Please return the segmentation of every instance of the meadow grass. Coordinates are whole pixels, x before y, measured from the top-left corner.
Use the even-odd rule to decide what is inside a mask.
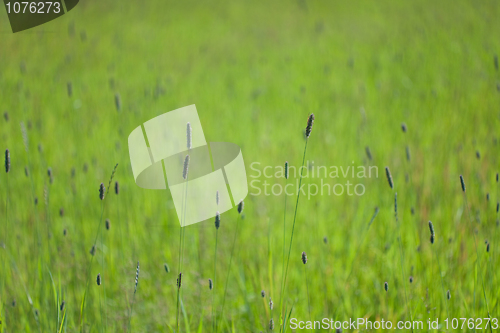
[[[1,21],[0,108],[0,141],[10,155],[10,171],[0,173],[0,216],[6,220],[1,229],[1,332],[122,332],[152,332],[176,330],[177,267],[179,222],[169,192],[141,189],[134,183],[126,138],[135,127],[160,114],[187,105],[196,104],[207,142],[236,142],[242,149],[251,193],[245,200],[245,216],[236,240],[239,253],[233,258],[219,331],[243,332],[277,330],[285,319],[359,318],[404,320],[411,309],[413,320],[450,317],[500,318],[498,208],[499,125],[500,73],[498,69],[500,6],[497,2],[446,1],[321,3],[308,1],[280,2],[183,2],[130,3],[109,1],[82,2],[68,14],[35,29],[11,35],[5,14]],[[182,281],[183,291],[178,310],[183,319],[182,332],[210,331],[216,320],[224,287],[216,277],[227,274],[238,215],[235,208],[222,214],[223,226],[214,232],[213,219],[185,227]],[[283,185],[284,179],[259,176],[250,164],[260,162],[260,171],[266,166],[281,166],[285,160],[298,170],[303,159],[305,118],[313,111],[317,118],[304,165],[378,166],[377,177],[347,180],[366,185],[364,195],[301,195],[292,244],[289,243],[294,205],[282,205],[298,195],[255,195],[252,179]],[[399,231],[395,228],[392,204],[383,170],[389,164],[398,192]],[[106,195],[104,204],[98,197],[98,184],[108,185],[111,168],[119,162],[114,178],[119,184],[119,195]],[[310,258],[307,269],[310,315],[300,254],[305,250]],[[131,271],[140,259],[141,282],[136,294],[131,292],[134,283]],[[439,230],[436,244],[431,245],[426,227],[431,219]],[[275,301],[273,313],[262,305],[261,289]],[[457,182],[460,173],[467,181],[467,203]],[[307,177],[301,184],[321,186],[321,178]],[[283,236],[291,258],[287,270],[283,252]],[[291,173],[285,184],[297,184],[300,175]],[[331,184],[346,182],[346,178],[322,179]],[[379,206],[376,223],[365,224]],[[213,289],[197,287],[205,284],[212,277]],[[102,230],[105,219],[112,221],[109,230]],[[174,273],[165,273],[164,263],[170,264]],[[101,273],[102,285],[96,286],[97,273]],[[407,124],[407,131],[401,134],[401,123]],[[488,238],[489,252],[481,244]],[[281,291],[286,274],[286,292]]]

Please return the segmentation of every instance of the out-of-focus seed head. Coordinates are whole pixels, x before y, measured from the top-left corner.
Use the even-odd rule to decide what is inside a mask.
[[[95,253],[95,245],[93,245],[90,251],[90,253],[93,257]]]
[[[393,188],[393,181],[392,176],[388,167],[385,167],[386,175],[388,182],[391,188],[392,190]]]
[[[106,218],[105,223],[106,230],[109,230],[110,228],[110,221],[111,220],[107,219]]]
[[[10,170],[10,154],[9,149],[6,149],[5,154],[5,168],[7,174]]]
[[[431,244],[434,244],[435,240],[435,234],[431,234],[430,239]]]
[[[64,310],[65,306],[65,301],[62,301],[61,305],[60,306],[60,311],[62,312]]]
[[[119,182],[117,181],[115,181],[115,194],[118,195],[119,193],[120,188],[119,186]]]
[[[288,179],[289,177],[289,165],[287,160],[285,163],[285,171],[284,169],[285,175],[285,179]]]
[[[213,282],[211,278],[208,279],[209,283],[209,289],[212,290],[213,290]]]
[[[407,127],[405,123],[403,123],[405,122],[401,123],[401,128],[404,134],[405,133],[407,132]]]
[[[314,114],[312,112],[308,118],[307,123],[307,125],[305,130],[305,134],[306,138],[310,138],[309,137],[311,133],[315,118]]]
[[[270,310],[273,310],[273,302],[271,298],[269,298],[269,306]]]
[[[36,196],[34,199],[34,204],[37,205],[38,205],[38,199]]]
[[[121,109],[122,106],[120,94],[116,93],[115,96],[115,105],[116,109],[118,112],[122,110]]]
[[[487,243],[486,248],[486,250],[489,254],[490,248],[490,243]]]
[[[28,177],[29,177],[29,171],[27,166],[25,166],[25,176]]]
[[[64,217],[64,208],[60,208],[59,215],[60,213],[60,217]]]
[[[245,201],[241,200],[240,201],[238,204],[238,213],[241,214],[244,208],[244,202]]]
[[[100,286],[101,284],[101,279],[100,272],[97,276],[96,281],[97,285]]]
[[[409,281],[411,283],[413,283],[413,278],[414,277],[410,276]]]
[[[103,200],[105,195],[105,187],[103,183],[101,183],[99,189],[99,196],[100,200]]]
[[[411,214],[414,215],[415,213],[414,207],[411,207]]]
[[[220,225],[220,216],[219,212],[217,212],[215,218],[215,225],[216,229],[219,229]]]
[[[326,245],[328,243],[328,239],[327,236],[324,236],[323,241]]]
[[[306,252],[302,252],[302,256],[301,257],[303,264],[306,264],[308,259],[307,260],[307,256]]]
[[[480,152],[478,151],[476,151],[476,158],[479,160],[481,156],[480,157]]]
[[[8,112],[4,112],[4,118],[6,122],[9,121],[9,116]]]
[[[449,289],[447,292],[447,299],[450,300],[451,298],[451,293]]]
[[[406,155],[407,161],[411,161],[409,160],[411,159],[409,146],[406,146]]]
[[[189,163],[190,159],[189,155],[186,155],[184,162],[183,169],[183,178],[186,180],[188,176]]]
[[[465,193],[466,189],[464,179],[462,175],[460,175],[460,180],[463,193],[464,191]]]
[[[64,229],[63,231],[63,235],[66,236],[67,234],[67,229]]]
[[[487,193],[486,198],[487,202],[488,201],[490,200],[490,196],[489,193]]]
[[[187,148],[188,150],[192,148],[192,131],[191,126],[189,121],[187,124]]]
[[[72,95],[73,90],[72,85],[72,83],[71,82],[67,82],[67,91],[68,97],[71,97]]]
[[[384,284],[384,288],[387,293],[388,291],[388,282],[385,282]]]
[[[269,328],[271,331],[274,330],[274,321],[272,318],[269,323]]]
[[[433,234],[434,234],[434,229],[433,224],[430,220],[428,223],[429,225],[430,233]]]
[[[166,263],[164,263],[164,268],[167,274],[168,272],[169,274],[170,270],[169,265]]]
[[[369,147],[367,145],[365,148],[365,152],[367,156],[368,159],[371,160],[372,160],[372,155]]]
[[[500,207],[500,202],[497,202],[496,211],[498,214]]]
[[[263,290],[261,290],[261,297],[264,298],[265,296],[265,291]]]

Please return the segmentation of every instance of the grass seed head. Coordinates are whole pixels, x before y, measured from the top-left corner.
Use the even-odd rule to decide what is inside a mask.
[[[487,201],[489,201],[490,197],[489,193],[487,193],[486,198]]]
[[[9,149],[6,149],[5,154],[5,168],[7,174],[10,170],[10,154]]]
[[[118,195],[119,193],[119,184],[117,180],[115,183],[115,194]]]
[[[65,301],[62,301],[61,305],[60,306],[60,311],[62,312],[64,309],[65,305]]]
[[[498,214],[500,207],[500,202],[497,202],[496,211]]]
[[[288,161],[286,161],[285,164],[284,173],[285,171],[285,179],[288,179],[289,177],[289,168]]]
[[[217,212],[215,218],[215,225],[216,229],[219,229],[220,225],[220,216],[219,212]]]
[[[367,156],[368,159],[371,160],[372,160],[372,155],[369,147],[367,145],[365,148],[365,152]]]
[[[241,214],[244,208],[244,202],[245,201],[241,200],[240,201],[238,204],[238,213]]]
[[[105,195],[105,187],[103,183],[101,183],[99,189],[99,196],[100,200],[103,200]]]
[[[63,235],[66,236],[67,234],[67,229],[64,229],[63,231]]]
[[[135,281],[134,294],[136,293],[138,284],[139,278],[140,267],[139,262],[137,262],[136,273]]]
[[[431,244],[434,244],[435,240],[435,234],[431,234],[430,239]]]
[[[261,297],[264,298],[265,296],[265,291],[263,290],[261,290]]]
[[[192,147],[192,131],[191,126],[189,121],[187,124],[187,148],[189,151]]]
[[[384,288],[387,293],[388,291],[388,282],[385,282],[384,284]]]
[[[166,263],[164,263],[164,268],[167,274],[168,272],[169,274],[170,270],[169,265]]]
[[[434,234],[434,230],[433,223],[430,221],[428,222],[431,235]]]
[[[326,245],[328,243],[328,239],[327,236],[324,236],[323,241]]]
[[[213,290],[213,282],[211,278],[208,279],[209,283],[209,289],[212,290]]]
[[[67,91],[68,97],[71,97],[72,95],[73,90],[72,83],[73,82],[67,82]]]
[[[106,218],[105,223],[106,230],[109,230],[110,228],[110,221],[111,220],[107,219]]]
[[[406,146],[406,155],[407,161],[411,161],[409,160],[411,159],[409,146]]]
[[[100,286],[101,284],[101,279],[100,272],[97,276],[96,281],[97,285]]]
[[[411,283],[413,283],[413,278],[414,277],[410,276],[409,281]]]
[[[93,257],[95,253],[95,245],[93,245],[90,251],[90,253]]]
[[[486,248],[486,250],[489,254],[490,248],[490,243],[487,243]]]
[[[466,191],[465,183],[462,175],[460,175],[460,180],[463,193],[464,192]]]
[[[305,130],[305,134],[306,138],[310,138],[308,137],[310,136],[312,129],[315,118],[314,114],[312,112],[309,117],[308,116],[307,125]]]
[[[389,167],[385,167],[386,174],[388,182],[391,188],[392,190],[393,188],[393,181],[392,176],[390,172]]]
[[[269,306],[270,310],[273,310],[273,302],[271,298],[269,300]]]
[[[180,289],[182,285],[182,273],[183,272],[179,273],[179,275],[177,279],[177,285],[178,289]]]
[[[274,321],[272,318],[269,323],[269,328],[271,331],[274,330]]]
[[[481,156],[480,157],[480,152],[478,151],[476,151],[476,158],[479,160]]]
[[[451,298],[451,294],[449,289],[447,292],[447,299],[450,300]]]
[[[9,116],[8,112],[4,112],[4,118],[7,123],[9,120]]]
[[[190,158],[189,155],[186,155],[184,162],[183,171],[183,177],[186,181],[188,175],[188,171]]]
[[[407,132],[407,127],[405,123],[403,123],[405,122],[401,123],[401,128],[404,134],[405,133]]]
[[[116,93],[115,96],[115,106],[117,111],[121,111],[121,106],[122,106],[120,94]]]
[[[302,252],[302,256],[301,257],[303,264],[306,264],[308,259],[307,260],[307,256],[306,252]]]

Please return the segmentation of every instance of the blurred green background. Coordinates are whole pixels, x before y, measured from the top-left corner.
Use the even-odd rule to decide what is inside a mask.
[[[134,128],[153,117],[189,104],[196,104],[207,141],[229,141],[241,146],[249,178],[255,174],[250,163],[260,162],[262,166],[300,165],[304,146],[303,132],[309,113],[317,117],[308,145],[306,163],[327,166],[378,166],[378,178],[355,180],[366,187],[364,196],[328,195],[300,198],[287,282],[286,305],[299,320],[366,318],[373,320],[418,320],[469,317],[500,317],[498,286],[498,184],[494,178],[499,169],[500,73],[494,59],[500,51],[500,3],[496,1],[303,1],[257,1],[157,1],[151,2],[83,1],[68,14],[36,28],[12,35],[6,13],[0,13],[0,111],[9,115],[0,120],[1,148],[11,150],[11,171],[0,175],[1,257],[1,308],[2,332],[80,332],[161,332],[175,330],[177,260],[179,252],[179,223],[167,191],[145,190],[135,186],[128,157],[127,136]],[[228,284],[225,309],[219,320],[219,331],[255,332],[268,330],[271,318],[279,331],[280,282],[282,277],[284,196],[247,196]],[[238,214],[235,209],[223,214],[218,239],[216,288],[210,292],[207,278],[213,278],[215,230],[212,220],[187,227],[182,291],[183,309],[181,332],[212,331],[212,293],[219,313]],[[91,250],[101,217],[100,182],[107,186],[114,164],[121,193],[108,192],[102,218],[111,220],[110,230],[102,228],[90,272]],[[287,239],[292,227],[296,196],[289,196],[287,206]],[[460,173],[466,179],[469,216],[459,182]],[[385,165],[390,167],[396,188],[392,192],[385,177]],[[427,220],[433,220],[437,241],[431,247]],[[140,261],[140,279],[133,307],[135,268]],[[25,123],[29,150],[25,151],[20,123]],[[398,224],[394,216],[394,192],[398,193]],[[89,285],[82,323],[81,306],[88,280]],[[366,228],[376,206],[380,211],[370,228]],[[300,259],[301,252],[306,250],[309,260],[305,268]],[[321,183],[320,178],[305,178],[304,184]],[[94,278],[100,273],[104,283],[98,288]],[[342,179],[322,179],[332,184],[346,182]],[[365,146],[369,146],[373,160],[365,155]],[[406,160],[405,147],[409,147],[412,159]],[[274,300],[274,310],[269,310],[269,296]],[[170,264],[170,274],[164,271],[164,262]],[[409,127],[405,134],[400,128],[403,122]],[[284,185],[283,178],[269,180]],[[119,95],[120,111],[114,104]],[[50,166],[53,182],[46,174]]]

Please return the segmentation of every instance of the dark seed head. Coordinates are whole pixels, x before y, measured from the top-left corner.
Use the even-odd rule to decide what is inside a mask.
[[[60,208],[59,215],[60,213],[60,217],[64,217],[64,208]]]
[[[413,278],[414,277],[410,276],[409,281],[411,283],[413,283]]]
[[[401,128],[404,134],[405,133],[407,132],[407,127],[405,123],[404,122],[401,124]]]
[[[269,300],[269,306],[270,310],[273,310],[273,302],[271,298]]]
[[[188,175],[189,163],[190,159],[189,155],[186,155],[184,162],[183,171],[183,177],[186,181]]]
[[[411,207],[411,214],[414,215],[415,213],[414,207]]]
[[[179,273],[179,275],[177,279],[177,287],[180,289],[182,285],[182,273]]]
[[[245,201],[241,200],[240,201],[238,204],[238,213],[241,214],[244,208],[244,202]]]
[[[121,111],[121,98],[119,94],[117,92],[115,95],[115,106],[117,111]]]
[[[93,245],[90,251],[90,253],[93,257],[95,253],[95,245]]]
[[[480,152],[478,151],[476,151],[476,158],[479,159],[480,159]]]
[[[390,185],[391,189],[393,189],[393,182],[392,177],[390,171],[388,167],[385,167],[386,174],[389,185]]]
[[[272,318],[269,323],[269,328],[270,330],[274,330],[274,321]]]
[[[489,193],[487,193],[486,198],[486,199],[488,202],[490,198]]]
[[[430,233],[433,234],[434,234],[434,229],[433,225],[431,221],[430,220],[428,224],[429,224]]]
[[[99,189],[99,196],[100,200],[103,200],[105,195],[105,187],[103,183],[101,183]]]
[[[489,252],[490,250],[490,243],[487,243],[486,247],[486,251]]]
[[[388,282],[385,282],[384,284],[384,288],[387,293],[388,290]]]
[[[447,299],[450,300],[451,298],[451,294],[449,289],[447,292]]]
[[[65,305],[65,301],[62,301],[61,305],[60,306],[60,311],[62,312],[64,309]]]
[[[285,165],[285,179],[288,179],[289,177],[289,172],[288,163],[286,160]]]
[[[409,146],[406,146],[406,155],[407,161],[410,161],[411,158],[410,153]]]
[[[6,149],[5,154],[5,168],[7,174],[10,170],[10,154],[9,149]]]
[[[435,234],[431,234],[430,239],[431,244],[434,244],[435,238]]]
[[[265,292],[263,289],[261,292],[261,297],[264,298],[265,296]]]
[[[220,216],[219,212],[217,212],[215,218],[215,225],[216,229],[219,229],[220,225]]]
[[[118,195],[119,193],[119,184],[117,180],[115,183],[115,194]]]
[[[497,172],[496,177],[496,181],[498,184],[499,180],[499,175]]]
[[[110,228],[110,220],[108,219],[106,219],[105,224],[106,230],[109,230]]]
[[[500,202],[497,202],[496,211],[498,214],[500,207]]]
[[[67,231],[65,228],[63,231],[63,235],[66,236],[67,235]]]
[[[4,117],[5,121],[9,121],[9,116],[8,112],[4,112]]]
[[[307,123],[307,125],[305,131],[306,138],[309,138],[310,135],[312,130],[313,125],[315,118],[313,113],[312,112],[308,118]]]
[[[100,272],[97,276],[96,281],[97,285],[100,286],[101,284],[101,279]]]
[[[213,288],[213,283],[212,279],[209,278],[208,280],[209,282],[209,289],[212,290]]]
[[[327,236],[324,236],[323,241],[326,245],[328,241]]]
[[[464,176],[460,175],[460,180],[463,193],[464,191],[465,193],[466,189],[463,177]]]
[[[164,268],[167,274],[168,273],[170,272],[170,269],[167,263],[164,263]]]
[[[307,258],[306,252],[302,252],[302,260],[303,264],[306,264],[308,259]]]
[[[38,199],[36,196],[34,199],[34,204],[37,205],[38,205]]]
[[[134,294],[136,293],[139,279],[140,267],[139,262],[137,262],[136,273],[135,281]]]
[[[366,154],[368,159],[371,160],[372,160],[372,155],[369,147],[367,146],[366,145],[365,150]]]

